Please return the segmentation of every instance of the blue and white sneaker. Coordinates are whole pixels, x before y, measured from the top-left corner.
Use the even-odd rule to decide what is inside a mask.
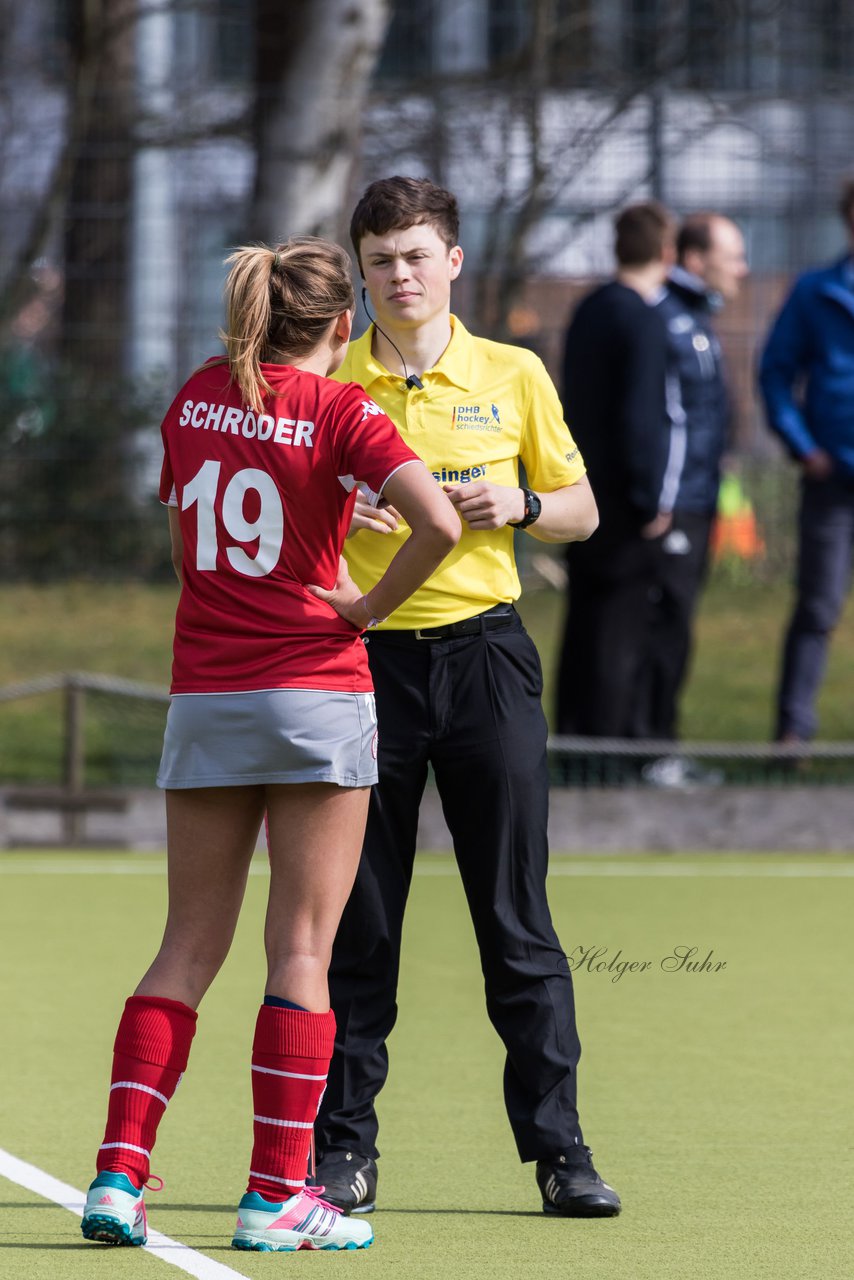
[[[263,1251],[330,1250],[368,1248],[373,1240],[373,1231],[368,1223],[346,1217],[336,1208],[319,1197],[324,1188],[307,1188],[282,1203],[269,1202],[254,1191],[245,1194],[239,1204],[238,1217],[232,1244],[234,1249]]]
[[[145,1245],[147,1238],[147,1224],[143,1189],[137,1189],[126,1175],[121,1173],[103,1172],[96,1177],[89,1189],[81,1225],[83,1236],[87,1239],[111,1245],[136,1246]]]

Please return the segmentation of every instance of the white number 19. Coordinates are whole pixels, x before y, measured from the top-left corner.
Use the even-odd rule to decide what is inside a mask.
[[[247,543],[258,539],[258,549],[254,556],[249,556],[242,547],[230,545],[224,549],[232,567],[241,574],[258,577],[268,575],[277,565],[282,547],[284,528],[284,512],[278,488],[270,475],[260,469],[248,468],[235,473],[225,489],[222,505],[222,521],[227,533],[238,542]],[[196,566],[199,571],[215,571],[217,564],[217,529],[214,505],[219,484],[221,462],[208,460],[184,488],[181,499],[181,509],[186,510],[197,503],[197,539]],[[260,506],[258,517],[253,521],[246,521],[243,512],[245,494],[251,489],[259,494]]]

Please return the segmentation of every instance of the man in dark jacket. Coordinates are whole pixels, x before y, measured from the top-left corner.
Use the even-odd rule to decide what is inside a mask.
[[[841,611],[850,582],[852,542],[854,538],[854,179],[844,185],[839,207],[851,246],[845,257],[828,267],[806,273],[797,280],[772,329],[761,360],[760,380],[768,421],[802,469],[796,604],[786,636],[777,706],[776,738],[784,743],[810,740],[816,729],[815,702],[824,672],[829,638]]]
[[[667,211],[652,201],[625,208],[615,221],[616,278],[588,295],[579,306],[568,328],[564,365],[564,406],[567,422],[585,460],[599,510],[600,527],[589,542],[568,547],[569,605],[559,667],[557,723],[559,733],[600,737],[628,737],[633,693],[643,655],[643,636],[654,563],[651,547],[670,522],[663,493],[669,438],[665,402],[667,343],[664,322],[653,306],[673,259],[673,224]]]
[[[672,740],[677,737],[679,699],[688,669],[695,609],[706,573],[711,530],[718,498],[721,459],[727,442],[730,412],[720,345],[711,320],[722,304],[735,298],[747,271],[743,234],[732,221],[715,213],[697,213],[685,218],[677,237],[677,264],[656,307],[666,325],[669,345],[668,408],[673,434],[673,450],[683,459],[676,494],[672,499],[672,525],[656,548],[657,577],[646,664],[639,690],[636,729],[639,736]],[[645,769],[648,781],[674,785],[689,780],[683,776],[693,763],[668,756]]]

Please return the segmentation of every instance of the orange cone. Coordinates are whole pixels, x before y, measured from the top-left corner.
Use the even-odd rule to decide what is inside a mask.
[[[711,536],[711,552],[716,561],[729,555],[742,560],[758,559],[764,556],[766,548],[752,505],[735,474],[723,477],[720,490],[717,514]]]

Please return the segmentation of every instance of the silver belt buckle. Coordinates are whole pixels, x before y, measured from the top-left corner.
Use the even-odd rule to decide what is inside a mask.
[[[413,634],[417,640],[430,640],[438,638],[424,633],[432,629],[416,629]]]

